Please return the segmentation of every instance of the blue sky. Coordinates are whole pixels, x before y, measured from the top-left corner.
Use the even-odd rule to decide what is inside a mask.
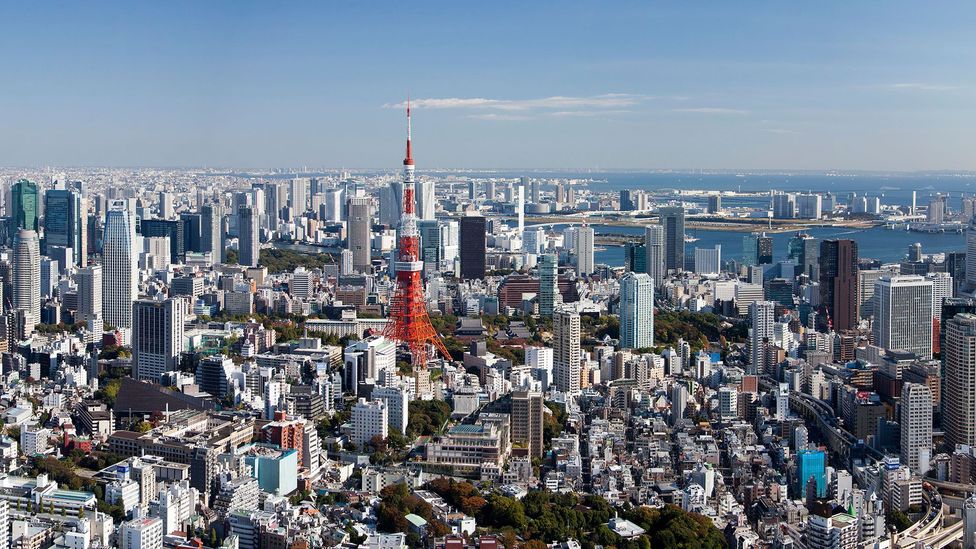
[[[62,3],[3,3],[0,7],[0,110],[5,124],[0,136],[0,165],[70,165],[396,168],[401,158],[404,123],[398,104],[409,94],[416,100],[414,135],[418,168],[662,168],[930,170],[976,170],[976,4],[969,2],[533,2],[481,2],[212,2]]]

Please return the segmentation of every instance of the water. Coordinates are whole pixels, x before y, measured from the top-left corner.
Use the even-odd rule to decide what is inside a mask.
[[[842,227],[816,227],[803,231],[818,239],[851,239],[858,242],[859,257],[876,259],[885,262],[898,262],[907,255],[909,244],[921,243],[923,253],[932,254],[965,250],[965,235],[955,233],[935,234],[890,230],[880,227],[857,229]],[[722,245],[722,259],[739,259],[743,256],[742,242],[745,232],[689,229],[688,234],[700,239],[693,243],[686,243],[686,257],[693,257],[695,248],[712,248],[716,245]],[[624,246],[603,246],[595,254],[595,262],[617,267],[624,265]],[[643,227],[626,227],[602,225],[593,225],[596,234],[631,235],[637,240],[645,233]],[[786,259],[788,252],[788,242],[796,232],[770,233],[773,240],[774,261]],[[569,225],[555,225],[559,229]]]

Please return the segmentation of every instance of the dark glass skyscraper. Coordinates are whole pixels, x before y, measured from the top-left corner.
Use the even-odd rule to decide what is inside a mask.
[[[21,179],[11,186],[12,206],[11,216],[14,221],[14,232],[18,229],[23,229],[39,231],[38,220],[38,189],[36,184],[26,179]]]
[[[770,237],[763,234],[757,238],[757,265],[773,264],[773,239]]]
[[[852,240],[826,240],[821,243],[820,254],[820,286],[821,308],[826,314],[817,319],[824,328],[829,318],[833,329],[837,331],[851,330],[857,327],[858,319],[858,252],[857,243]]]
[[[141,221],[141,234],[145,237],[161,237],[165,236],[170,238],[171,263],[182,263],[185,259],[184,236],[184,227],[182,221],[174,220],[152,219],[145,219]]]
[[[462,279],[480,279],[485,277],[486,271],[486,237],[487,231],[486,218],[482,216],[465,216],[460,219],[460,231],[459,235],[460,245],[460,270]]]
[[[45,192],[44,224],[45,230],[45,250],[53,246],[58,246],[72,249],[75,265],[84,266],[87,253],[87,236],[85,232],[86,219],[81,196],[78,192],[72,190],[55,189]]]
[[[679,271],[685,269],[685,212],[682,206],[661,207],[659,212],[661,223],[664,228],[665,267],[666,271]]]

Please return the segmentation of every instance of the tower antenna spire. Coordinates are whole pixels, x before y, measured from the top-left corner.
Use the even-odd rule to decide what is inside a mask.
[[[412,156],[412,143],[411,114],[410,99],[408,95],[406,106],[407,129],[406,156],[404,160],[404,165],[413,165],[414,163]]]

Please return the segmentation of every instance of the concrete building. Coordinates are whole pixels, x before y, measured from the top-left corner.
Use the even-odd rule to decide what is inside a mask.
[[[922,359],[930,359],[932,355],[932,295],[933,283],[922,276],[884,276],[875,282],[875,295],[877,307],[873,325],[874,344],[886,350],[900,350],[912,352]]]
[[[578,392],[581,388],[581,322],[579,314],[572,308],[564,306],[556,310],[553,316],[554,335],[553,346],[554,377],[556,386],[559,391],[569,393]]]
[[[179,369],[180,356],[184,347],[185,303],[182,298],[169,298],[164,301],[142,300],[133,303],[133,328],[132,332],[133,376],[137,379],[158,383],[163,373]]]
[[[923,477],[928,471],[932,454],[933,406],[933,398],[931,390],[925,385],[910,383],[905,383],[902,388],[900,404],[901,458],[901,463],[907,466],[914,472]]]
[[[656,287],[660,287],[664,281],[666,272],[665,263],[665,228],[661,225],[650,225],[645,228],[644,243],[645,251],[647,255],[646,264],[647,274],[651,276]]]
[[[512,394],[511,437],[513,445],[525,450],[530,457],[541,457],[544,449],[543,438],[543,428],[545,407],[542,393],[529,391],[516,391]]]
[[[358,446],[362,446],[367,443],[374,437],[388,438],[389,410],[385,402],[381,400],[368,401],[360,397],[357,403],[353,405],[351,414],[352,432],[349,439]]]
[[[654,286],[652,278],[648,274],[628,272],[620,279],[620,347],[627,349],[648,348],[654,346]]]

